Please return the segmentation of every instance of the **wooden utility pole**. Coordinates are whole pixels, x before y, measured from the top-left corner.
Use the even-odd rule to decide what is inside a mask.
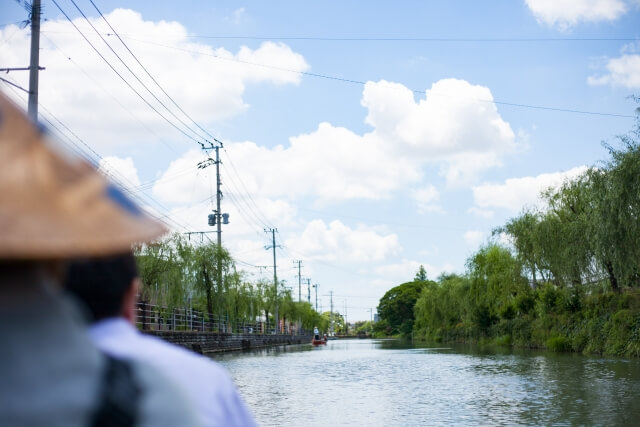
[[[219,151],[220,146],[215,146],[216,158],[215,162],[216,166],[216,171],[217,189],[216,193],[217,207],[216,215],[217,223],[217,239],[218,249],[220,250],[222,246],[221,243],[221,214],[221,195],[222,195],[220,187],[221,187],[220,173],[219,166],[220,166]]]
[[[293,262],[298,264],[298,272],[299,290],[299,295],[298,302],[301,302],[301,270],[302,260],[297,260]]]
[[[279,324],[278,301],[278,285],[276,267],[276,252],[275,233],[278,229],[268,229],[270,230],[265,229],[264,232],[271,232],[272,236],[272,246],[265,246],[265,249],[273,249],[273,258],[274,280],[274,303],[275,325],[276,329],[279,329]]]
[[[317,284],[313,285],[313,286],[315,290],[315,309],[317,313],[318,311],[318,290],[319,284],[315,283]]]
[[[330,293],[330,330],[332,334],[333,332],[333,292],[332,290],[328,293]]]
[[[28,115],[35,123],[38,119],[38,85],[39,63],[39,51],[40,29],[41,1],[39,0],[32,0],[31,25],[31,45],[29,75]]]

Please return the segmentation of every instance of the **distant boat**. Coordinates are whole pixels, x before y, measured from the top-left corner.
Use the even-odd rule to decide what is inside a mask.
[[[327,340],[325,339],[316,339],[315,336],[312,339],[311,344],[314,346],[325,345],[327,344]]]

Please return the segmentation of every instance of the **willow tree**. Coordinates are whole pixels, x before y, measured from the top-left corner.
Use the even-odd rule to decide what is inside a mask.
[[[540,244],[540,235],[539,231],[540,223],[540,214],[532,210],[523,211],[521,215],[508,221],[505,225],[494,230],[493,234],[505,233],[511,237],[514,246],[516,250],[516,255],[518,259],[531,276],[534,288],[537,284],[538,275],[541,275],[543,280],[546,280],[545,273],[546,268],[544,267]]]
[[[593,243],[589,231],[594,226],[593,207],[594,194],[591,181],[587,175],[582,175],[563,183],[558,189],[546,191],[544,195],[549,208],[544,216],[553,222],[553,228],[539,237],[554,246],[553,258],[548,261],[554,266],[557,283],[578,286],[582,284],[585,277],[590,275],[590,267],[593,263],[594,257]]]
[[[591,231],[596,252],[599,260],[606,272],[612,289],[618,291],[621,285],[639,285],[640,279],[640,130],[636,129],[632,134],[622,137],[623,149],[618,149],[608,146],[611,159],[603,168],[592,170],[590,174],[596,194],[596,206],[594,212],[595,224]]]
[[[435,337],[438,331],[452,329],[461,324],[468,324],[470,320],[470,282],[467,277],[451,274],[445,274],[438,277],[438,286],[428,286],[423,288],[420,296],[416,302],[414,310],[415,314],[415,324],[414,329],[426,337]]]
[[[483,332],[499,319],[500,314],[505,308],[514,304],[516,294],[528,286],[527,281],[522,272],[522,265],[511,253],[508,249],[496,244],[490,244],[483,247],[467,261],[468,276],[470,280],[470,297],[468,301],[472,322]]]
[[[182,256],[178,248],[181,244],[181,237],[178,233],[161,240],[133,248],[140,273],[142,284],[141,293],[143,300],[150,300],[156,304],[171,307],[184,304],[188,286],[188,282],[184,280],[184,274],[187,261]]]
[[[225,300],[228,294],[225,283],[225,278],[233,267],[233,260],[227,250],[214,243],[209,243],[194,247],[191,256],[191,269],[194,273],[194,286],[195,290],[203,294],[206,300],[207,312],[210,320],[213,320],[214,315],[221,316],[224,314],[225,305]]]

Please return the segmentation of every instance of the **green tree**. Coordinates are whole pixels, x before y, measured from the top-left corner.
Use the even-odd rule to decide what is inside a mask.
[[[598,259],[606,272],[612,289],[618,291],[622,285],[638,285],[640,277],[640,143],[640,130],[636,129],[631,135],[620,137],[624,148],[618,149],[608,146],[611,159],[602,169],[593,168],[589,173],[595,190],[596,198],[593,218],[595,223],[591,230]]]
[[[469,306],[468,301],[470,293],[470,282],[467,277],[454,274],[440,276],[437,286],[430,286],[423,288],[420,296],[415,305],[415,324],[414,329],[420,332],[424,337],[439,338],[438,334],[440,330],[452,329],[469,322]]]
[[[540,244],[541,233],[539,232],[540,224],[540,215],[533,211],[525,211],[518,217],[512,219],[503,226],[496,229],[493,234],[505,233],[511,237],[516,251],[517,257],[529,273],[534,287],[537,286],[538,276],[542,275],[543,280],[545,280]]]
[[[513,256],[509,250],[496,244],[489,244],[481,249],[467,261],[468,274],[470,279],[470,295],[469,306],[472,322],[482,333],[486,333],[487,329],[499,319],[501,311],[507,306],[513,304],[515,297],[519,291],[528,286],[527,280],[522,273],[522,265]]]
[[[404,337],[410,335],[412,331],[415,318],[414,313],[414,307],[424,287],[431,286],[436,286],[435,282],[427,281],[415,281],[399,285],[386,292],[379,302],[378,311],[381,320],[386,322],[393,334],[401,333]]]
[[[420,265],[419,269],[418,270],[414,279],[414,281],[424,281],[428,280],[427,277],[427,273],[423,265]]]
[[[565,285],[580,286],[583,282],[583,277],[589,274],[589,268],[593,261],[592,241],[588,230],[593,224],[593,193],[589,179],[585,174],[563,183],[558,189],[549,190],[543,194],[549,207],[544,217],[542,225],[549,224],[549,230],[542,229],[537,241],[544,241],[546,245],[553,247],[553,252],[548,256],[547,263],[553,266],[556,284]]]
[[[189,281],[185,279],[185,273],[189,273],[185,267],[185,263],[178,249],[181,243],[181,237],[178,233],[164,239],[134,248],[134,253],[139,269],[142,285],[141,293],[142,299],[155,304],[170,307],[185,305],[190,287]]]

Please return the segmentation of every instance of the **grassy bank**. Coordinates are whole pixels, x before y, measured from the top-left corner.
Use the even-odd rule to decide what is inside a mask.
[[[416,328],[413,338],[439,342],[470,342],[511,347],[547,349],[553,351],[633,357],[640,357],[640,291],[636,289],[629,289],[620,293],[606,292],[593,292],[587,295],[581,295],[570,289],[558,289],[545,284],[525,298],[521,298],[511,309],[504,309],[502,315],[487,319],[487,324],[478,323],[471,312],[469,316],[464,316],[455,324],[442,324],[437,327],[423,325]]]

